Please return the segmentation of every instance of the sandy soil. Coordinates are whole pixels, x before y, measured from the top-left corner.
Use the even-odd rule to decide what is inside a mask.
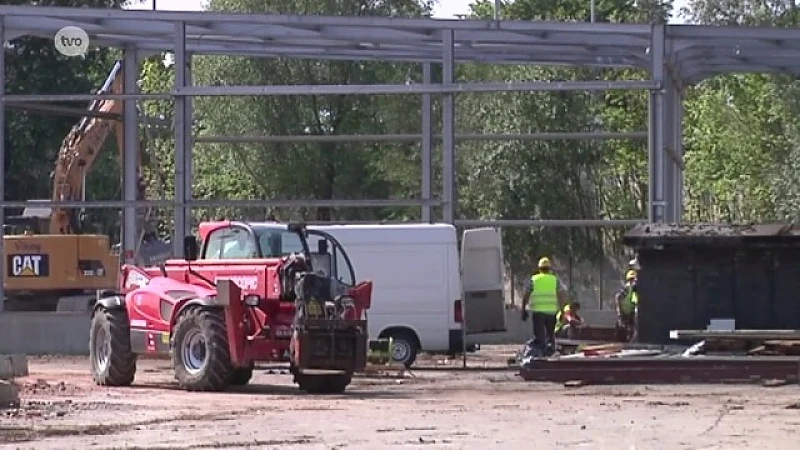
[[[376,449],[607,449],[796,449],[800,430],[800,389],[795,385],[779,387],[747,386],[644,386],[567,388],[556,384],[523,382],[510,370],[498,370],[512,350],[495,346],[470,356],[469,365],[487,370],[454,371],[460,362],[424,359],[420,369],[398,378],[396,372],[359,377],[343,396],[311,396],[299,392],[282,366],[260,367],[251,385],[225,393],[188,393],[176,389],[168,361],[141,361],[133,388],[104,388],[93,385],[86,358],[31,358],[31,376],[17,380],[23,387],[23,406],[17,410],[0,410],[0,448],[73,449],[183,449],[250,448],[371,450]]]

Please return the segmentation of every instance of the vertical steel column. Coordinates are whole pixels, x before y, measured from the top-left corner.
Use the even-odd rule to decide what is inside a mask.
[[[455,101],[454,94],[443,94],[442,101],[442,183],[443,221],[447,223],[453,223],[456,216],[457,200],[455,144]],[[452,84],[455,80],[454,30],[443,30],[442,79],[442,84]]]
[[[194,103],[192,97],[184,97],[184,138],[186,143],[186,147],[184,157],[184,195],[187,202],[193,200],[193,161],[194,135],[193,131],[194,119],[193,107]],[[193,55],[187,52],[185,55],[186,60],[184,82],[186,86],[193,86],[192,59]],[[192,220],[191,207],[186,206],[184,236],[191,234]]]
[[[683,221],[684,195],[684,172],[685,164],[684,159],[683,136],[683,112],[684,104],[683,100],[684,92],[680,86],[675,86],[674,104],[673,111],[673,131],[674,135],[673,139],[675,155],[679,158],[680,164],[676,164],[676,169],[673,175],[674,177],[673,186],[675,190],[674,195],[673,206],[675,210],[674,214],[677,222]]]
[[[671,81],[667,75],[664,82],[663,107],[664,162],[664,171],[663,175],[665,208],[664,209],[664,221],[671,223],[675,223],[674,206],[674,176],[677,165],[674,152],[674,118],[673,109],[675,93]]]
[[[665,154],[664,143],[664,100],[663,88],[665,67],[664,60],[665,29],[663,25],[653,25],[651,29],[651,43],[650,47],[651,65],[651,79],[660,84],[660,88],[650,93],[649,100],[649,137],[648,144],[649,174],[648,217],[651,222],[661,222],[665,221],[664,176]]]
[[[183,255],[183,241],[188,225],[188,217],[186,205],[187,194],[186,189],[186,164],[188,149],[188,137],[186,133],[186,97],[178,95],[175,99],[175,178],[174,182],[175,198],[173,244],[173,251],[175,256]],[[179,21],[175,23],[174,61],[175,67],[175,89],[180,92],[186,85],[186,79],[185,22]]]
[[[0,224],[5,224],[5,210],[4,206],[5,200],[5,148],[5,77],[5,29],[4,24],[5,20],[5,16],[0,16],[0,40],[3,44],[3,48],[0,52],[0,175],[0,215]],[[4,312],[5,304],[5,293],[3,288],[6,275],[6,265],[4,245],[4,229],[0,226],[0,313]]]
[[[432,200],[432,158],[433,136],[432,103],[432,98],[431,94],[423,94],[421,108],[421,156],[422,200]],[[432,68],[431,63],[423,63],[422,67],[423,71],[423,84],[427,85],[432,83]],[[433,222],[433,209],[431,205],[422,205],[421,218],[423,222]]]
[[[138,200],[139,164],[140,159],[139,155],[138,122],[137,105],[135,100],[124,100],[123,127],[124,132],[123,147],[123,202],[133,202]],[[137,218],[139,212],[136,207],[126,204],[123,209],[123,221],[122,232],[123,256],[125,263],[134,263],[137,244],[137,235],[139,222]],[[134,94],[138,92],[138,82],[139,68],[136,49],[127,47],[124,51],[124,64],[123,69],[124,93],[129,94]]]

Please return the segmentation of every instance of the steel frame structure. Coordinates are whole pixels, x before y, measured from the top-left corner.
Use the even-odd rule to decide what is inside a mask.
[[[137,70],[125,70],[125,94],[103,96],[126,100],[124,112],[123,201],[84,202],[81,207],[123,207],[123,249],[127,252],[135,248],[135,208],[167,205],[175,207],[175,233],[173,239],[177,252],[188,229],[190,207],[222,204],[294,206],[421,206],[423,221],[433,221],[433,207],[442,206],[442,220],[460,225],[535,226],[583,226],[628,225],[642,221],[673,222],[681,218],[683,176],[682,123],[682,95],[684,87],[715,75],[734,71],[800,73],[800,30],[761,28],[525,21],[404,19],[395,18],[303,16],[197,12],[136,11],[83,8],[0,6],[0,29],[5,43],[27,35],[53,39],[58,30],[67,25],[79,26],[89,34],[92,45],[123,49],[125,66],[137,68],[141,58],[166,50],[175,54],[176,82],[172,92],[145,94],[137,92]],[[607,139],[641,139],[648,138],[650,187],[647,218],[636,221],[590,220],[577,221],[515,220],[490,221],[456,220],[455,143],[468,140]],[[201,201],[192,199],[192,147],[195,142],[279,142],[300,141],[420,141],[422,153],[422,188],[419,200],[245,201]],[[266,95],[316,95],[420,94],[423,99],[421,135],[357,136],[191,136],[193,96]],[[455,133],[455,96],[467,92],[595,90],[648,90],[650,95],[648,132],[630,133],[557,133],[481,135]],[[374,60],[423,64],[423,83],[394,85],[194,86],[191,79],[191,55],[231,55],[329,60]],[[175,99],[176,149],[175,199],[144,201],[136,198],[137,119],[135,100]],[[634,68],[648,70],[651,80],[607,81],[552,81],[476,83],[456,83],[454,66],[460,62],[581,66],[600,68]],[[5,108],[48,109],[45,102],[90,101],[99,97],[91,94],[35,95],[5,95],[5,57],[0,51],[0,124],[4,121]],[[432,190],[432,151],[435,139],[442,141],[442,190],[437,199]],[[433,94],[442,98],[442,130],[438,136],[433,133],[431,102]],[[431,83],[432,64],[442,65],[442,83]],[[0,168],[4,174],[4,129],[0,126]],[[6,208],[20,205],[5,201],[0,208],[0,220]],[[0,257],[0,287],[5,271]],[[4,180],[0,180],[0,199],[4,198]]]

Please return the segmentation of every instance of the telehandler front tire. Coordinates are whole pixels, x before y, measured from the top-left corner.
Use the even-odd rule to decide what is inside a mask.
[[[243,386],[248,384],[252,378],[254,370],[253,366],[245,368],[235,368],[230,384],[233,386]]]
[[[90,363],[93,378],[98,385],[111,386],[130,386],[135,378],[137,355],[131,351],[130,330],[127,313],[124,309],[111,309],[99,308],[92,316],[89,341]]]
[[[172,364],[175,376],[181,388],[191,391],[223,391],[230,385],[234,375],[234,369],[231,362],[224,314],[223,309],[195,307],[181,313],[173,332]]]
[[[352,375],[341,374],[331,375],[327,375],[296,374],[295,379],[300,389],[310,394],[340,394],[344,392],[352,380]]]

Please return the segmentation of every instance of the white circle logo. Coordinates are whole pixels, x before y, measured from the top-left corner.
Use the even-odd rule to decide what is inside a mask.
[[[85,55],[88,49],[89,43],[89,36],[84,30],[76,26],[66,26],[58,31],[55,36],[54,41],[55,47],[60,54],[72,57]]]

